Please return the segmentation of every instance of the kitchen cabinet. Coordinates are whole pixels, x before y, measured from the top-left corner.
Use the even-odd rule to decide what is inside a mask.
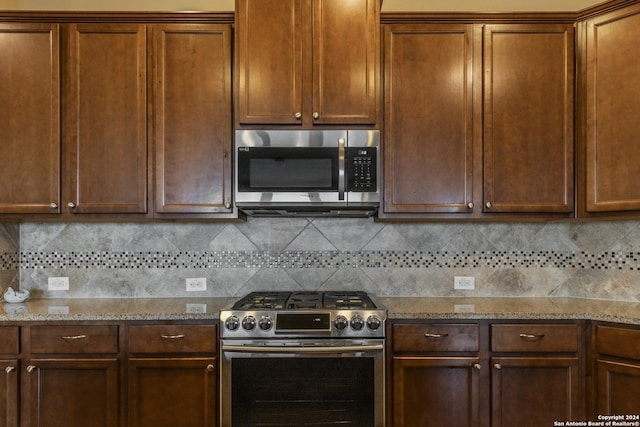
[[[474,149],[473,114],[474,31],[472,25],[458,24],[435,24],[403,25],[384,25],[385,108],[384,153],[384,199],[381,214],[460,213],[469,214],[474,208],[473,189],[474,185],[473,158]]]
[[[136,324],[129,326],[128,343],[128,423],[128,427],[172,427],[178,425],[184,427],[212,427],[218,425],[217,408],[217,334],[215,325],[163,324]]]
[[[392,396],[391,417],[393,426],[435,425],[481,426],[549,425],[558,420],[585,420],[584,360],[584,336],[582,323],[502,323],[494,321],[482,321],[475,323],[412,322],[408,323],[395,321],[391,329],[391,356],[390,391]]]
[[[392,394],[392,425],[396,427],[407,426],[477,426],[479,422],[480,380],[481,361],[479,355],[479,324],[445,324],[413,323],[411,324],[394,324],[392,332]]]
[[[19,372],[20,366],[18,358],[20,350],[19,345],[19,326],[2,326],[0,329],[0,419],[0,425],[7,427],[18,427],[19,415],[18,416],[19,404]]]
[[[73,325],[32,325],[24,327],[28,342],[29,356],[24,365],[22,420],[21,425],[27,427],[35,426],[42,427],[118,427],[119,423],[119,350],[118,325],[93,325],[75,324]]]
[[[563,420],[584,420],[585,408],[584,374],[582,352],[583,334],[579,324],[493,324],[491,328],[491,426],[495,427],[519,425],[553,425],[554,421]]]
[[[633,415],[637,418],[631,418],[626,421],[639,421],[640,409],[640,360],[640,330],[636,327],[623,327],[614,325],[597,323],[593,327],[593,334],[595,338],[595,351],[593,360],[595,401],[592,417],[599,415]]]
[[[572,216],[574,211],[573,109],[574,31],[571,24],[423,24],[389,24],[384,25],[385,118],[385,159],[384,198],[380,218],[494,218],[498,216]]]
[[[66,205],[71,213],[133,213],[144,214],[147,210],[147,80],[146,26],[141,24],[69,24],[69,72],[67,109],[66,140],[68,155],[68,198]]]
[[[579,216],[623,215],[640,212],[640,189],[637,184],[640,179],[640,170],[637,166],[640,159],[640,124],[637,119],[637,101],[640,97],[640,57],[634,53],[637,48],[637,41],[640,37],[640,3],[586,21],[581,28],[586,28],[586,43],[583,68],[585,100],[585,117],[582,123],[586,130],[582,147],[580,164],[584,167],[580,176],[585,179],[585,188],[579,194],[581,201]]]
[[[316,125],[376,125],[379,112],[379,14],[380,2],[376,0],[355,0],[347,2],[339,0],[236,0],[236,50],[237,56],[236,125],[271,124],[310,128]]]
[[[225,24],[197,25],[161,24],[153,26],[153,49],[155,56],[153,78],[155,102],[154,127],[155,139],[155,212],[157,217],[169,214],[191,214],[232,213],[231,164],[232,119],[231,114],[231,26]]]
[[[0,44],[2,51],[0,65],[0,122],[0,183],[0,214],[45,214],[59,212],[60,194],[60,52],[59,44],[60,33],[58,24],[46,23],[0,23]]]

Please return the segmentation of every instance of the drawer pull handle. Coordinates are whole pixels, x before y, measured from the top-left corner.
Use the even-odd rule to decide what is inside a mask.
[[[501,365],[502,364],[497,363],[495,365],[494,363],[494,368],[500,370],[502,368]]]
[[[423,335],[427,338],[434,340],[436,340],[447,337],[450,334],[438,334],[426,333]]]
[[[526,334],[522,333],[518,335],[523,339],[525,340],[534,341],[542,339],[546,335],[542,334],[535,335],[533,334]]]
[[[28,365],[26,369],[28,373],[32,373],[36,368],[36,366],[34,365]]]
[[[181,339],[186,337],[184,336],[186,335],[182,334],[171,335],[164,334],[160,336],[162,337],[160,338],[172,340],[177,339]]]
[[[472,366],[477,370],[481,370],[481,365],[478,363],[476,363]]]
[[[77,340],[86,339],[88,338],[87,335],[82,334],[80,335],[74,335],[62,336],[62,339],[67,340]]]
[[[10,374],[15,371],[16,368],[13,366],[7,366],[5,369],[6,374]]]
[[[215,370],[215,366],[212,364],[208,364],[206,368],[208,372],[213,372]]]

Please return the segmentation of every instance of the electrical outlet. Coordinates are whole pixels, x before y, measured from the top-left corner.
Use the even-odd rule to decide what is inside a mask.
[[[48,277],[48,291],[69,291],[69,277]]]
[[[206,278],[187,278],[186,281],[186,292],[202,291],[206,291],[207,289]]]
[[[457,290],[474,290],[475,288],[475,277],[471,276],[455,276],[454,279],[454,289]]]

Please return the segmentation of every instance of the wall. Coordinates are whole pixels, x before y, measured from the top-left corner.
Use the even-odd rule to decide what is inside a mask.
[[[10,286],[17,288],[19,287],[19,258],[18,254],[19,232],[19,224],[4,224],[0,223],[0,294],[4,293],[5,289]]]
[[[640,301],[640,222],[555,223],[505,224],[464,223],[404,224],[376,223],[369,219],[350,219],[260,218],[243,223],[51,224],[27,223],[20,225],[21,286],[40,297],[130,297],[241,296],[252,290],[271,290],[362,289],[376,295],[429,296],[568,296]],[[476,277],[476,291],[453,291],[453,275],[472,275]],[[48,276],[69,276],[71,291],[48,292],[47,285]],[[185,278],[207,277],[207,292],[185,293]]]

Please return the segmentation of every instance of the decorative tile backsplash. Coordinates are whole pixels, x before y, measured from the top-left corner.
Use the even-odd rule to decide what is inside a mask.
[[[375,223],[371,219],[287,218],[251,218],[246,223],[74,224],[46,223],[0,224],[0,278],[2,284],[15,283],[18,269],[20,287],[31,290],[34,295],[47,298],[124,297],[239,296],[253,290],[298,290],[359,289],[378,295],[421,296],[568,296],[640,301],[640,222],[632,221],[584,223],[449,223],[407,224]],[[477,289],[471,291],[453,290],[453,276],[475,276]],[[47,277],[65,276],[70,278],[70,291],[47,291]],[[206,277],[208,288],[206,292],[186,293],[185,278]]]

